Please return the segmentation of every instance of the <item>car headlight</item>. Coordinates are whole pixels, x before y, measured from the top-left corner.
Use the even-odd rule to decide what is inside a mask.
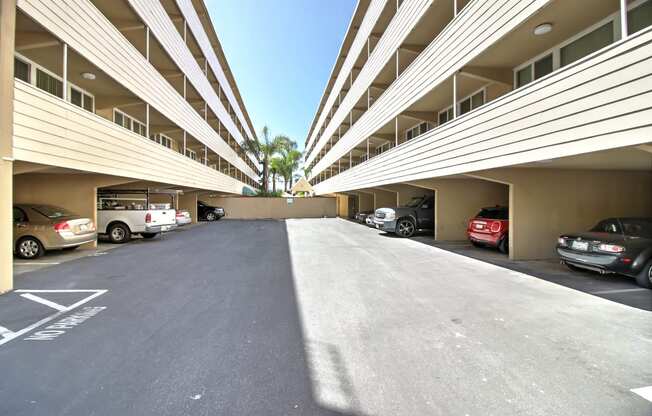
[[[558,238],[558,244],[561,246],[565,246],[567,245],[566,238],[562,237]]]
[[[394,211],[390,211],[385,214],[385,220],[395,220],[396,216],[395,212]]]

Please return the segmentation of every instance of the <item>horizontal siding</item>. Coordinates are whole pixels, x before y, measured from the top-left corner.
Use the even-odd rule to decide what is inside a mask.
[[[21,81],[15,81],[14,113],[14,158],[18,160],[96,173],[156,182],[173,185],[241,194],[245,184],[143,137]]]
[[[244,138],[229,114],[227,109],[219,98],[214,88],[210,83],[204,72],[180,35],[166,11],[158,1],[144,0],[128,0],[131,6],[150,29],[150,34],[154,36],[166,51],[174,62],[187,77],[187,81],[191,84],[220,120],[224,126],[239,143],[243,143]]]
[[[349,82],[349,75],[359,56],[367,47],[367,41],[371,34],[375,26],[387,3],[387,0],[373,0],[369,7],[357,32],[355,38],[346,54],[346,57],[338,74],[328,97],[310,138],[305,147],[309,149],[316,138],[331,109],[338,98],[339,94],[346,82]]]
[[[390,59],[394,57],[397,50],[424,14],[432,4],[433,0],[405,0],[401,6],[380,39],[350,90],[333,116],[323,134],[317,143],[315,148],[306,160],[306,165],[310,165],[323,147],[335,133],[361,98]],[[344,137],[349,136],[362,119],[355,123],[354,128],[348,131]],[[320,171],[318,163],[313,170],[313,174]],[[372,106],[377,108],[378,99]],[[361,117],[363,117],[369,113],[371,109]],[[387,95],[386,91],[381,97]]]
[[[241,109],[229,82],[214,50],[195,9],[192,4],[192,0],[177,0],[177,4],[187,22],[188,27],[197,41],[205,57],[207,57],[208,63],[213,70],[236,114],[247,133],[248,137],[253,138],[254,136],[251,131],[244,115],[243,109]]]
[[[519,26],[547,4],[551,0],[504,0],[487,2],[479,0],[473,0],[462,11],[405,70],[401,75],[374,103],[371,107],[313,169],[313,174],[317,174],[343,156],[378,129],[392,120],[412,104],[450,77],[507,34]]]
[[[320,194],[449,175],[459,174],[627,146],[632,146],[652,141],[652,28],[622,41],[494,101],[420,137],[405,143],[317,185],[314,190]]]
[[[62,1],[34,0],[18,0],[17,5],[25,13],[71,47],[81,55],[165,116],[249,176],[256,179],[257,175],[217,133],[163,77],[89,0],[68,0]]]

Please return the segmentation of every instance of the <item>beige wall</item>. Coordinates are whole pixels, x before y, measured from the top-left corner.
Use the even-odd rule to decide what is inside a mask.
[[[502,184],[474,179],[430,179],[412,182],[415,185],[435,190],[435,239],[440,240],[467,240],[466,231],[469,219],[476,215],[482,207],[508,204],[509,196],[509,187]]]
[[[374,210],[379,208],[388,207],[395,207],[397,203],[397,192],[387,191],[375,188],[367,190],[373,194],[374,207],[373,205]]]
[[[67,209],[76,214],[92,219],[97,225],[97,188],[115,185],[127,182],[128,179],[92,174],[48,174],[31,173],[13,176],[14,188],[13,196],[15,203],[38,203],[56,205]],[[96,246],[95,242],[87,246]]]
[[[13,237],[12,190],[13,162],[13,100],[14,92],[13,81],[14,77],[13,72],[16,0],[1,0],[0,5],[0,294],[13,289]]]
[[[298,198],[293,198],[293,203],[288,204],[286,198],[239,197],[202,197],[198,198],[210,205],[220,206],[224,208],[226,213],[226,218],[235,219],[270,219],[303,218],[335,217],[337,214],[337,209],[336,198],[332,197]]]
[[[336,196],[337,210],[337,216],[344,218],[348,218],[350,216],[349,203],[349,196],[345,194],[337,194]]]
[[[646,172],[603,170],[580,170],[511,168],[473,173],[478,177],[510,183],[510,259],[525,259],[555,258],[554,247],[559,234],[567,232],[587,230],[602,219],[614,216],[652,216],[652,173]]]
[[[433,194],[427,190],[422,188],[410,185],[402,184],[398,184],[394,185],[383,185],[382,189],[397,193],[397,202],[398,206],[402,206],[409,202],[412,198],[417,197],[421,197]]]
[[[374,210],[374,199],[372,194],[363,192],[358,192],[356,193],[358,200],[358,208],[360,212],[369,211]]]
[[[198,191],[193,192],[185,192],[178,197],[178,209],[184,209],[189,211],[191,215],[192,219],[192,223],[198,223],[198,211],[197,207],[198,197]]]

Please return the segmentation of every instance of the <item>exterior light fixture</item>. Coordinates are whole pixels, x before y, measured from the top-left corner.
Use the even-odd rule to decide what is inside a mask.
[[[544,23],[535,27],[533,32],[535,36],[539,36],[547,34],[551,32],[552,30],[553,25],[550,23]]]
[[[88,72],[85,72],[81,73],[82,78],[86,79],[87,80],[94,80],[96,79],[96,75],[94,73]]]

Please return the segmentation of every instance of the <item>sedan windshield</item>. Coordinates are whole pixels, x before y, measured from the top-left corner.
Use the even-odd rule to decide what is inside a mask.
[[[44,205],[39,206],[34,206],[33,209],[37,212],[46,217],[50,219],[56,219],[64,217],[69,217],[74,215],[66,210],[62,208],[54,206]]]

